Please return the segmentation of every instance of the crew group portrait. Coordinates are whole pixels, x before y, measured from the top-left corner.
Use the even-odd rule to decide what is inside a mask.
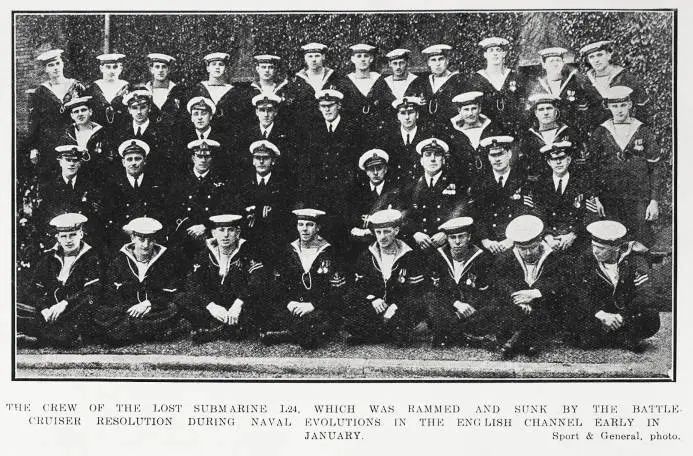
[[[639,76],[612,61],[613,41],[584,42],[577,65],[567,61],[568,49],[552,46],[537,51],[543,71],[536,79],[511,68],[506,60],[511,43],[503,37],[478,37],[478,50],[486,65],[469,75],[455,71],[451,45],[429,42],[421,52],[429,72],[413,74],[410,49],[379,49],[376,43],[356,43],[349,49],[353,71],[343,75],[329,67],[327,44],[312,42],[301,46],[305,65],[280,78],[282,58],[268,49],[256,49],[253,82],[230,80],[230,56],[222,50],[198,57],[207,79],[183,84],[168,77],[180,60],[165,49],[145,49],[141,55],[105,54],[92,56],[103,77],[93,82],[78,80],[60,48],[42,52],[36,58],[48,78],[32,94],[28,140],[21,148],[37,186],[39,204],[31,216],[43,247],[31,263],[29,287],[18,292],[16,307],[17,346],[68,349],[96,343],[112,346],[191,339],[196,345],[218,340],[259,340],[264,346],[290,342],[308,350],[336,341],[343,345],[388,344],[405,348],[424,339],[438,349],[456,346],[484,347],[506,358],[540,353],[551,340],[586,349],[612,346],[641,353],[661,326],[654,294],[649,292],[655,224],[659,218],[666,164],[652,130],[651,102]],[[137,82],[119,79],[125,65],[146,59],[150,73]],[[384,75],[374,70],[375,57],[385,58],[391,71]]]

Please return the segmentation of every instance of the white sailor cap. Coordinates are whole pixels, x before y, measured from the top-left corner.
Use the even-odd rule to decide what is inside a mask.
[[[57,216],[51,219],[49,223],[55,230],[59,232],[74,231],[79,230],[85,222],[87,222],[88,218],[82,214],[76,213],[66,213]]]
[[[350,51],[351,49],[352,54],[362,53],[366,53],[373,54],[376,48],[374,46],[364,43],[354,45],[350,46]]]
[[[177,60],[173,57],[169,55],[161,53],[151,53],[147,55],[147,59],[151,61],[152,62],[159,62],[167,64],[171,64],[171,63],[176,61]]]
[[[616,221],[610,220],[600,220],[587,225],[586,229],[592,237],[593,241],[611,245],[619,245],[627,233],[627,228],[622,224]]]
[[[541,219],[533,215],[521,215],[512,220],[508,225],[505,232],[507,238],[518,244],[528,244],[534,242],[540,237],[544,230],[544,224]]]
[[[119,154],[122,158],[129,154],[134,153],[138,153],[146,157],[150,151],[149,145],[145,142],[141,140],[137,139],[130,139],[121,143],[118,149]]]
[[[146,216],[144,217],[140,217],[130,220],[124,227],[123,225],[123,230],[129,233],[143,235],[147,236],[155,234],[163,228],[162,224],[157,220]]]
[[[253,106],[257,107],[261,104],[265,105],[266,104],[272,104],[276,106],[281,103],[282,99],[277,95],[272,93],[268,94],[262,93],[253,97],[251,101]]]
[[[371,149],[362,154],[358,162],[358,166],[361,170],[365,170],[370,166],[381,164],[387,164],[389,161],[389,155],[384,150],[378,149]]]
[[[276,64],[280,61],[281,61],[281,57],[277,56],[278,55],[266,54],[258,54],[260,55],[255,55],[253,58],[257,64],[263,63],[267,63]]]
[[[313,43],[308,43],[302,46],[301,45],[301,50],[305,53],[324,53],[327,51],[328,47],[325,45],[320,43],[312,42]]]
[[[399,59],[409,59],[411,52],[409,49],[399,48],[391,51],[386,54],[386,59],[387,57],[389,61],[391,61]]]
[[[301,209],[296,209],[291,212],[296,215],[298,220],[306,220],[317,221],[319,217],[323,216],[326,214],[324,211],[310,208],[305,208]]]
[[[425,104],[421,97],[411,96],[405,96],[395,100],[392,103],[392,107],[398,110],[402,108],[413,107],[417,108]]]
[[[214,52],[204,56],[203,59],[205,63],[209,63],[215,61],[227,61],[230,59],[230,55],[228,53],[218,52]]]
[[[123,97],[122,102],[126,107],[133,103],[138,103],[143,101],[147,101],[147,102],[151,101],[152,95],[148,90],[142,89],[137,89],[128,93]]]
[[[264,153],[278,157],[281,155],[279,148],[271,142],[267,140],[260,140],[252,143],[249,147],[249,151],[251,154]]]
[[[196,96],[189,100],[187,104],[187,111],[191,114],[193,109],[197,109],[210,111],[212,114],[216,114],[216,106],[214,102],[210,99],[205,97],[200,96]]]
[[[385,209],[376,212],[372,214],[368,217],[368,221],[370,228],[384,228],[398,226],[401,224],[403,216],[401,211],[394,209]]]
[[[229,227],[234,226],[238,226],[243,218],[241,215],[233,214],[218,214],[220,215],[215,215],[208,218],[212,228]]]
[[[540,153],[547,154],[547,158],[558,158],[564,155],[571,155],[573,151],[573,146],[572,142],[568,141],[558,141],[551,144],[544,145],[540,149]]]
[[[469,232],[474,222],[474,220],[470,217],[463,216],[465,217],[457,217],[450,219],[444,223],[437,228],[449,235],[454,234],[465,232]]]
[[[498,37],[489,37],[479,41],[478,45],[484,49],[487,49],[491,47],[506,47],[509,45],[509,41],[507,39]]]
[[[319,101],[334,101],[334,102],[343,100],[344,96],[340,91],[333,89],[324,89],[319,91],[315,94],[315,98]]]
[[[208,139],[198,139],[188,143],[187,148],[197,155],[206,155],[208,156],[220,148],[220,143],[214,140]]]
[[[544,103],[549,103],[555,105],[560,101],[560,98],[552,94],[544,92],[538,92],[529,96],[528,100],[532,109],[536,108],[537,105]]]
[[[416,150],[419,155],[422,155],[424,152],[431,151],[440,153],[445,154],[449,152],[449,148],[448,144],[444,141],[437,138],[428,138],[419,142],[416,146]]]
[[[601,50],[606,49],[611,50],[613,45],[613,41],[609,40],[603,40],[601,41],[593,42],[585,46],[580,49],[580,54],[586,56],[587,56],[591,53]]]
[[[46,64],[51,61],[59,59],[62,55],[64,51],[61,49],[54,49],[42,53],[37,56],[36,60]]]
[[[614,86],[607,89],[604,98],[607,103],[615,103],[629,100],[631,95],[633,91],[631,88],[624,86]]]
[[[65,109],[69,111],[76,107],[83,106],[89,106],[89,103],[92,98],[91,96],[82,96],[84,97],[79,97],[73,98],[69,101],[67,102],[63,105]]]
[[[452,47],[446,44],[438,44],[427,47],[420,52],[427,57],[431,57],[437,55],[445,55],[452,50]]]
[[[452,102],[460,106],[472,104],[479,104],[480,100],[478,99],[483,96],[483,92],[475,91],[471,91],[456,95],[452,100]]]
[[[490,153],[495,150],[501,149],[505,150],[509,149],[514,140],[513,136],[490,136],[480,140],[479,145],[484,148],[488,148],[488,152]]]
[[[567,49],[560,47],[548,47],[550,48],[545,48],[538,51],[538,53],[543,60],[549,57],[563,57],[568,51]]]
[[[72,158],[83,159],[85,154],[87,150],[77,145],[62,145],[55,147],[56,153],[57,151],[58,158]]]
[[[100,64],[115,63],[117,63],[125,59],[126,55],[118,53],[105,53],[107,54],[102,54],[95,57],[99,60]]]

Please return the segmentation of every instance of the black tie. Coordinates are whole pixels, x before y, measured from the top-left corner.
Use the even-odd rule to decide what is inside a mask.
[[[503,186],[503,176],[500,176],[498,180],[498,186],[502,188]]]
[[[328,131],[330,134],[333,133],[333,128],[331,122],[328,126]]]
[[[406,139],[406,146],[407,146],[411,145],[410,136],[409,132],[408,134],[407,132]]]
[[[135,178],[134,180],[134,184],[133,186],[134,190],[138,190],[139,189],[139,185],[138,178]]]
[[[260,188],[264,188],[266,187],[266,183],[265,178],[261,178],[259,184],[258,184]]]
[[[267,130],[264,130],[263,133],[263,137],[266,139],[268,137],[268,133]]]
[[[138,138],[141,137],[142,134],[141,129],[141,128],[142,127],[138,126],[137,131],[135,136]]]
[[[74,176],[67,178],[67,180],[66,185],[67,185],[69,189],[73,189],[73,182]]]
[[[562,195],[562,189],[563,191],[562,184],[562,179],[559,179],[556,191],[558,195]]]

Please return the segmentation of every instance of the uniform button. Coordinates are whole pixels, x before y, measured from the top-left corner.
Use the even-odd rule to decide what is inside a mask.
[[[192,199],[192,195],[189,195],[189,199]]]
[[[555,216],[556,216],[556,212],[553,212],[552,215]]]
[[[441,207],[441,205],[437,205],[437,208],[440,209]]]
[[[442,219],[438,218],[435,220],[439,222],[439,221]]]
[[[498,213],[495,213],[493,214],[495,218],[496,217],[498,216]]]
[[[425,218],[423,218],[422,221],[425,222],[428,220]]]
[[[126,203],[126,207],[129,207],[130,205],[130,203]]]
[[[557,227],[553,226],[555,227],[552,227],[552,229],[553,231],[557,231]]]
[[[189,207],[186,209],[189,211],[191,211],[191,208]]]
[[[494,227],[498,226],[494,223],[493,225],[492,223],[492,227],[496,228]]]
[[[209,208],[207,207],[205,207],[205,211],[209,211]]]
[[[422,208],[425,209],[426,207],[426,205],[422,205]]]
[[[210,199],[211,199],[211,195],[208,195],[207,198]]]
[[[508,214],[508,218],[512,218],[514,216],[512,214]]]

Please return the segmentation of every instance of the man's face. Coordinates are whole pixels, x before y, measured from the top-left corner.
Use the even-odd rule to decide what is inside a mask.
[[[253,154],[253,165],[255,168],[257,174],[263,176],[271,172],[273,167],[275,163],[275,159],[273,155],[269,153],[265,152],[258,152]]]
[[[274,64],[270,63],[260,63],[256,65],[255,69],[258,74],[259,78],[263,81],[273,81],[276,72],[276,68]]]
[[[113,81],[119,79],[121,73],[123,69],[122,63],[118,62],[119,63],[106,63],[100,65],[100,69],[102,73],[103,79],[109,81]]]
[[[128,175],[135,177],[137,177],[143,172],[144,166],[146,162],[144,155],[137,153],[129,153],[122,158],[122,163]]]
[[[76,107],[71,110],[70,115],[74,123],[81,126],[88,124],[90,122],[93,111],[87,106],[82,105]]]
[[[192,158],[194,170],[201,174],[203,174],[209,170],[212,164],[213,160],[211,153],[205,152],[200,152],[198,151],[192,154]]]
[[[61,169],[63,176],[70,177],[75,175],[79,170],[82,164],[81,159],[73,157],[67,157],[63,156],[58,159],[59,165]]]
[[[168,80],[169,73],[170,69],[168,64],[161,62],[153,62],[150,66],[150,71],[155,81],[164,82]]]
[[[392,246],[395,241],[396,237],[399,232],[399,227],[387,227],[385,228],[376,228],[373,230],[378,244],[381,249],[386,249]]]
[[[479,119],[480,109],[478,104],[467,104],[459,107],[459,113],[463,122],[466,124],[471,125],[478,123]]]
[[[217,241],[218,245],[223,248],[228,248],[236,245],[240,237],[240,228],[237,226],[225,226],[223,227],[217,227],[212,229],[212,234],[213,238]]]
[[[211,111],[204,109],[199,109],[193,108],[191,111],[191,120],[196,130],[200,131],[204,131],[208,128],[210,124],[212,119],[212,115]]]
[[[569,155],[563,155],[558,157],[551,157],[547,159],[547,162],[553,171],[556,175],[560,176],[564,175],[567,171],[572,159]]]
[[[417,123],[419,116],[419,112],[414,108],[410,106],[398,109],[397,116],[401,126],[405,129],[408,130],[412,129]]]
[[[324,55],[319,52],[309,52],[304,55],[304,60],[308,69],[310,70],[317,71],[323,68],[324,64]]]
[[[550,103],[541,103],[536,106],[535,111],[535,115],[540,125],[545,125],[550,124],[556,121],[557,114],[558,112],[554,105]]]
[[[484,52],[484,57],[487,61],[488,64],[497,65],[503,64],[507,53],[502,47],[498,46],[492,46],[487,48]]]
[[[341,105],[339,102],[331,101],[319,101],[319,108],[326,122],[330,122],[334,121],[337,117],[341,109]]]
[[[560,73],[563,69],[564,63],[563,57],[559,56],[551,56],[543,60],[542,65],[547,74],[556,75]]]
[[[79,230],[60,232],[56,235],[56,239],[66,255],[74,254],[79,250],[83,236],[83,232],[80,228]]]
[[[435,151],[427,150],[423,151],[420,162],[426,174],[431,175],[431,176],[437,174],[442,168],[445,162],[445,157],[443,151]]]
[[[598,262],[600,262],[612,264],[617,262],[620,252],[620,250],[618,246],[609,245],[600,243],[592,240],[592,251],[595,258]]]
[[[297,228],[301,241],[306,242],[312,242],[319,231],[319,227],[315,221],[309,220],[297,220]]]
[[[272,104],[260,104],[256,107],[255,112],[261,126],[265,128],[272,124],[277,114],[277,108]]]
[[[389,62],[389,66],[393,73],[394,79],[403,79],[406,77],[408,70],[408,61],[402,58],[400,59],[394,59]]]
[[[605,49],[602,49],[588,54],[587,58],[588,62],[592,68],[596,71],[601,71],[607,68],[610,63],[612,52],[610,52]]]
[[[431,72],[436,76],[440,76],[444,74],[447,70],[449,62],[446,56],[442,55],[435,55],[427,58],[427,63]]]
[[[632,106],[632,101],[621,101],[614,103],[608,103],[607,106],[611,113],[614,121],[617,123],[626,121],[629,117],[630,110]]]
[[[216,60],[208,63],[206,68],[208,73],[210,77],[215,78],[220,78],[224,75],[226,67],[226,63],[221,60]]]
[[[366,167],[366,170],[365,170],[370,182],[374,185],[378,185],[383,182],[384,178],[387,173],[387,165],[381,163]]]
[[[468,247],[471,237],[470,233],[466,232],[460,232],[462,233],[448,234],[447,237],[447,241],[450,248],[453,259],[458,260],[462,257],[464,252]]]
[[[139,125],[145,123],[148,119],[150,111],[150,104],[146,101],[138,101],[140,102],[135,102],[128,105],[128,111],[133,119],[135,123]]]
[[[45,66],[45,71],[49,78],[55,78],[62,77],[64,72],[64,64],[63,59],[59,58],[48,62]]]
[[[507,149],[492,149],[489,153],[489,160],[492,167],[496,172],[500,173],[504,173],[509,168],[511,156],[511,151]]]
[[[356,70],[366,71],[370,69],[370,66],[373,60],[373,56],[369,53],[363,52],[359,52],[351,55],[351,61],[355,66]]]
[[[138,259],[142,258],[146,259],[150,259],[154,251],[154,240],[152,236],[133,233],[131,235],[131,239],[134,244],[134,249],[135,255]]]
[[[536,263],[542,255],[543,251],[543,247],[540,241],[536,241],[529,244],[517,245],[518,252],[523,260],[528,263]]]

